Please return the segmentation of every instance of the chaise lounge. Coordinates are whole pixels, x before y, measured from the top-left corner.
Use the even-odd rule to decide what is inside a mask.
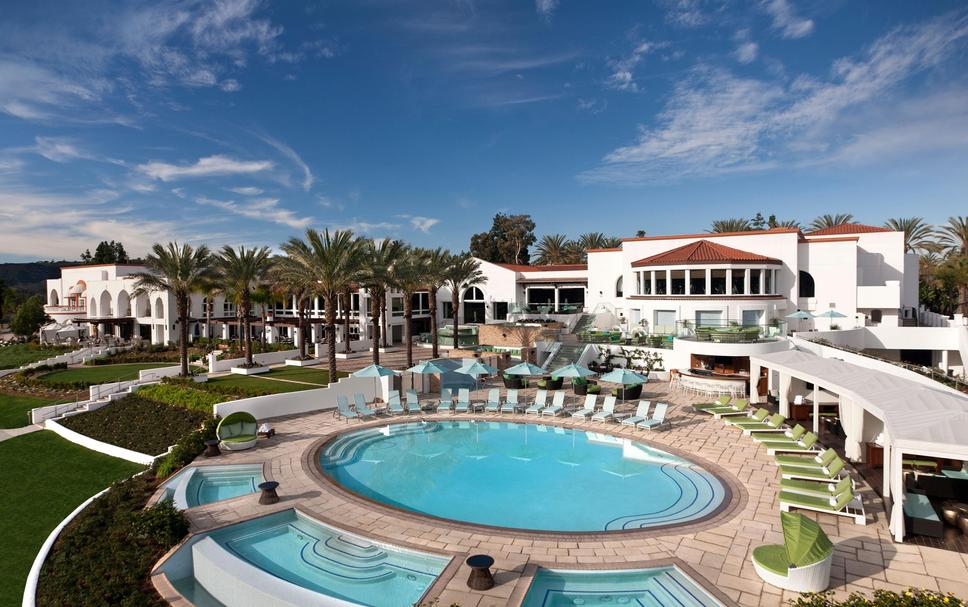
[[[833,544],[825,534],[818,523],[800,514],[785,512],[780,512],[784,541],[783,545],[765,545],[754,548],[751,556],[755,571],[767,583],[782,589],[800,592],[821,592],[827,589],[829,585],[833,551]]]
[[[240,411],[228,415],[219,422],[216,431],[216,436],[221,442],[221,447],[229,451],[239,451],[254,447],[257,441],[257,432],[258,424],[256,419],[251,413]]]

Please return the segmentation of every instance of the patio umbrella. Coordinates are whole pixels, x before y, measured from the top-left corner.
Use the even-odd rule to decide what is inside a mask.
[[[548,373],[544,368],[537,366],[526,361],[508,368],[504,372],[510,375],[532,376],[539,375],[544,375]]]
[[[355,377],[370,377],[374,378],[375,388],[375,394],[379,391],[376,385],[380,377],[396,375],[398,372],[375,364],[371,364],[352,373],[351,375]]]
[[[490,375],[495,373],[499,370],[489,365],[476,361],[469,364],[467,364],[455,370],[455,372],[469,375],[475,378],[475,389],[477,389],[477,381],[479,376],[484,375]]]
[[[638,385],[648,382],[648,378],[626,369],[614,369],[614,370],[600,377],[598,381],[620,384],[622,385],[622,399],[625,400],[625,387],[631,385]]]
[[[425,361],[405,370],[411,374],[430,375],[441,375],[447,372],[448,370],[437,365],[432,361]]]
[[[832,328],[833,323],[833,319],[838,318],[845,318],[848,316],[833,309],[831,309],[824,312],[816,315],[816,317],[821,318],[827,318],[829,321],[828,328]]]
[[[597,373],[574,363],[571,363],[554,371],[549,374],[553,377],[582,378],[594,375]]]
[[[798,310],[788,315],[784,318],[790,319],[803,320],[815,318],[810,312]]]

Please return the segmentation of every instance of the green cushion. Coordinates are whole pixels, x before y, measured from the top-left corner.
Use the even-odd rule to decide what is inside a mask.
[[[243,422],[242,424],[241,433],[248,435],[255,435],[257,431],[258,424],[253,422]]]
[[[788,561],[792,566],[803,567],[814,564],[823,560],[831,554],[833,545],[817,522],[798,513],[781,512],[781,521],[784,537],[784,543]]]
[[[240,434],[234,436],[222,438],[222,441],[226,443],[241,443],[256,440],[256,434]]]
[[[224,437],[230,437],[238,435],[242,433],[242,428],[243,424],[240,422],[236,423],[232,423],[227,425],[223,425],[220,430],[220,435]]]
[[[752,557],[754,561],[767,570],[778,575],[784,576],[788,575],[789,566],[786,547],[783,545],[772,544],[755,547],[752,553]]]

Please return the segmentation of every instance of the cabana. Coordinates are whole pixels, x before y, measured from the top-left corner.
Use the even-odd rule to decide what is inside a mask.
[[[862,448],[865,438],[881,433],[883,437],[883,479],[882,492],[886,504],[892,504],[890,511],[890,526],[896,541],[902,542],[905,534],[902,500],[904,495],[903,461],[916,456],[968,461],[968,397],[940,385],[935,388],[902,376],[900,368],[897,375],[863,367],[834,358],[825,358],[798,349],[750,356],[751,378],[759,378],[761,369],[765,368],[779,375],[778,397],[781,414],[789,415],[791,382],[794,378],[814,384],[814,429],[818,427],[819,408],[818,393],[820,389],[837,395],[842,426],[846,435],[845,454],[850,461],[862,461]],[[750,387],[750,402],[757,403],[761,398],[754,379]]]

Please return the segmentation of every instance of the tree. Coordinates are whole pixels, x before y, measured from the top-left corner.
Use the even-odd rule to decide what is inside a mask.
[[[765,230],[767,227],[767,221],[760,212],[757,212],[753,219],[751,220],[750,225],[753,230]]]
[[[826,214],[819,216],[812,221],[809,227],[814,231],[836,226],[852,223],[854,219],[853,215],[848,213],[842,213],[840,214]]]
[[[885,227],[895,231],[899,231],[904,233],[904,249],[906,253],[916,253],[924,250],[925,245],[929,242],[934,234],[933,227],[925,223],[921,217],[912,217],[910,218],[891,218],[885,223]]]
[[[714,233],[724,233],[750,231],[752,227],[749,220],[745,218],[732,218],[728,219],[714,220],[707,232]]]
[[[600,232],[591,232],[582,234],[578,238],[576,246],[578,250],[578,262],[583,262],[587,261],[587,254],[589,250],[596,249],[615,248],[621,244],[621,238],[608,236]]]
[[[227,245],[222,248],[221,253],[215,260],[216,271],[227,298],[235,304],[242,331],[242,338],[244,346],[245,364],[248,368],[253,366],[251,328],[252,292],[264,282],[271,263],[269,247],[249,248],[242,246],[235,248]]]
[[[962,255],[956,255],[948,258],[938,269],[938,277],[944,282],[953,285],[957,291],[957,309],[959,313],[968,316],[968,256]]]
[[[467,288],[484,284],[487,280],[485,275],[480,269],[480,263],[470,255],[462,253],[454,257],[445,274],[447,286],[451,289],[451,300],[453,311],[453,332],[454,348],[458,347],[459,312],[462,293]]]
[[[393,265],[391,271],[391,282],[393,286],[401,291],[403,296],[405,327],[405,338],[407,353],[407,368],[413,366],[413,341],[412,337],[413,299],[414,295],[425,288],[425,281],[427,266],[427,260],[422,250],[409,247],[404,249],[403,253]]]
[[[135,281],[134,295],[159,291],[168,290],[175,298],[177,318],[180,332],[179,345],[179,354],[181,366],[180,375],[186,378],[189,374],[188,363],[188,326],[191,294],[201,290],[214,279],[212,254],[205,245],[194,248],[187,244],[179,246],[177,242],[171,242],[166,246],[156,242],[153,246],[152,251],[143,261],[148,271],[132,274]]]
[[[437,307],[437,296],[440,289],[446,283],[446,271],[452,263],[453,257],[449,251],[439,248],[425,251],[426,263],[426,271],[425,280],[429,295],[429,307],[431,328],[432,358],[439,358]]]
[[[95,252],[92,256],[88,248],[81,256],[81,260],[90,264],[121,264],[129,262],[129,258],[122,243],[111,240],[112,241],[101,241],[96,248]]]
[[[957,306],[959,313],[968,315],[968,274],[966,270],[968,266],[968,216],[953,216],[948,218],[947,223],[940,227],[939,233],[940,237],[939,242],[947,253],[947,258],[939,270],[939,276],[945,281],[954,286],[958,294],[958,301]]]
[[[525,214],[515,215],[507,215],[499,213],[494,216],[491,229],[487,232],[478,233],[473,235],[470,242],[470,254],[488,262],[501,263],[528,264],[530,260],[528,248],[536,242],[536,238],[534,234],[535,224],[530,215]]]
[[[10,328],[14,334],[28,338],[38,331],[41,326],[46,323],[48,319],[44,310],[44,303],[39,295],[34,295],[25,300],[16,310],[10,322]]]
[[[296,300],[297,320],[301,337],[299,345],[299,359],[307,359],[306,347],[308,331],[308,309],[316,287],[314,275],[311,268],[290,257],[278,256],[273,259],[273,263],[268,273],[268,278],[270,286],[270,294],[273,300],[279,297],[292,297]]]
[[[793,219],[777,220],[776,215],[771,213],[767,221],[767,229],[784,228],[794,228],[799,229],[801,228],[799,220]]]
[[[938,231],[939,237],[939,242],[951,253],[959,255],[968,255],[968,216],[953,216],[948,218],[947,223],[941,226]]]
[[[645,238],[647,233],[645,229],[640,229],[636,231],[635,236],[635,237],[640,238]]]
[[[370,304],[369,312],[371,327],[371,340],[372,360],[373,364],[380,364],[380,356],[381,317],[391,281],[392,266],[400,256],[403,249],[403,243],[398,240],[384,239],[380,240],[372,239],[364,242],[364,262],[359,274],[359,282],[368,292]]]
[[[359,260],[363,251],[362,241],[356,238],[351,230],[338,230],[331,232],[327,229],[322,232],[312,229],[307,229],[305,239],[293,238],[281,245],[282,250],[297,263],[302,264],[311,275],[316,284],[315,291],[324,298],[329,377],[335,382],[336,376],[336,301],[339,296],[358,276]]]
[[[550,234],[542,237],[537,243],[535,262],[540,265],[560,264],[577,263],[580,255],[577,243],[571,240],[564,234]]]

